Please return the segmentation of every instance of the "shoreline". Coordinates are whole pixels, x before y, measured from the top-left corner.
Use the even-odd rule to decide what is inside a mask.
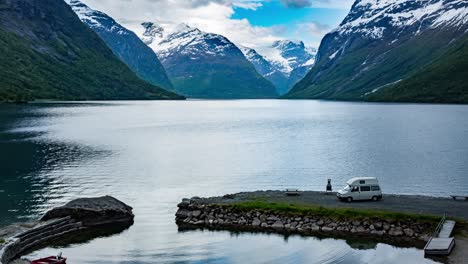
[[[339,201],[335,192],[329,193],[317,191],[301,191],[299,196],[287,196],[284,191],[276,190],[243,192],[232,194],[227,194],[222,196],[208,197],[205,198],[195,197],[200,202],[207,204],[216,204],[229,205],[241,202],[247,202],[259,200],[272,203],[286,203],[294,205],[319,206],[336,209],[356,209],[386,211],[400,213],[404,213],[422,215],[430,215],[438,217],[442,217],[445,212],[449,217],[464,221],[468,221],[468,202],[460,200],[456,201],[450,198],[442,197],[414,195],[384,194],[383,199],[377,202],[369,201],[354,201],[350,203]]]
[[[430,257],[439,262],[459,264],[464,263],[468,253],[468,202],[438,197],[402,195],[384,195],[383,201],[371,202],[355,202],[349,203],[339,201],[335,194],[328,194],[321,192],[303,192],[298,196],[288,196],[282,191],[254,191],[207,198],[194,197],[190,199],[184,199],[177,205],[178,209],[175,220],[180,232],[193,230],[228,231],[234,233],[250,232],[257,233],[272,233],[282,235],[286,238],[291,235],[310,236],[320,238],[333,238],[347,240],[359,240],[371,243],[384,243],[400,247],[414,247],[421,250],[432,235],[444,212],[449,212],[448,216],[457,221],[456,227],[453,235],[458,243],[450,256],[436,257]]]
[[[134,219],[133,208],[111,196],[101,196],[103,197],[85,198],[80,198],[71,201],[62,206],[56,207],[46,212],[40,219],[21,224],[14,224],[0,229],[0,264],[8,264],[19,259],[30,252],[53,245],[65,245],[77,243],[82,243],[96,238],[120,233],[130,227],[133,223]]]
[[[240,201],[228,204],[212,203],[200,198],[183,199],[178,205],[176,216],[176,222],[179,227],[199,227],[213,229],[222,229],[238,231],[258,231],[285,234],[314,235],[312,236],[325,235],[344,237],[352,236],[361,237],[371,237],[390,240],[420,242],[428,241],[440,219],[433,216],[427,216],[371,210],[354,209],[350,208],[342,209],[335,209],[313,205],[296,205],[285,203],[274,203],[260,200],[246,201]]]

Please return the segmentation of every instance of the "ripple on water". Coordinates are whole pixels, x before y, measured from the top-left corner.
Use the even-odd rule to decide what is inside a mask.
[[[60,249],[50,248],[35,252],[34,256],[55,254],[59,250],[63,251],[73,263],[87,264],[122,263],[396,263],[432,263],[424,258],[421,250],[413,248],[396,248],[382,243],[368,247],[341,240],[309,238],[293,236],[287,238],[278,235],[201,231],[179,232],[174,222],[175,206],[183,197],[222,195],[226,193],[294,187],[313,190],[323,190],[327,178],[331,178],[335,189],[353,176],[378,176],[385,192],[445,196],[452,193],[468,194],[468,136],[467,106],[452,106],[342,103],[309,101],[241,100],[237,101],[139,102],[40,105],[26,106],[20,116],[16,112],[0,111],[0,154],[8,165],[0,188],[1,208],[7,215],[0,217],[0,223],[30,217],[37,217],[48,209],[78,197],[112,195],[133,206],[136,216],[134,225],[123,233]]]

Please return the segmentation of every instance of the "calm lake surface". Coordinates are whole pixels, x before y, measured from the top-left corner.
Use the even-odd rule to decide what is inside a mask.
[[[335,188],[341,187],[347,179],[356,176],[377,176],[385,193],[445,196],[452,194],[468,194],[468,106],[444,105],[378,104],[306,101],[257,100],[223,101],[73,103],[36,104],[20,106],[0,105],[0,225],[37,217],[47,210],[77,197],[112,195],[134,207],[135,224],[123,233],[61,248],[49,248],[36,252],[31,256],[43,256],[63,251],[71,264],[138,263],[433,263],[423,257],[422,250],[414,248],[399,248],[380,243],[363,245],[343,240],[261,234],[202,231],[179,232],[174,222],[175,206],[183,197],[220,195],[244,191],[293,188],[324,190],[327,178],[331,178]]]

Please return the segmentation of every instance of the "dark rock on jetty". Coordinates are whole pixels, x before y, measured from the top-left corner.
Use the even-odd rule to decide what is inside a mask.
[[[41,219],[41,221],[48,221],[48,220],[66,217],[71,217],[72,219],[79,220],[83,225],[88,227],[120,222],[126,223],[130,223],[134,220],[134,215],[132,212],[132,208],[124,203],[110,196],[103,196],[105,197],[93,198],[81,198],[72,201],[63,206],[55,208],[47,212]]]
[[[6,240],[4,246],[0,245],[0,264],[7,264],[16,258],[29,252],[35,250],[45,247],[56,241],[64,240],[67,241],[73,241],[72,237],[82,237],[91,238],[106,235],[108,231],[115,233],[120,232],[132,225],[134,217],[131,207],[112,197],[108,196],[94,198],[85,198],[74,200],[63,206],[48,211],[38,222],[29,224],[29,229],[22,228],[15,232],[10,231],[11,237]]]
[[[238,231],[260,231],[280,233],[323,236],[324,235],[341,237],[349,235],[358,236],[373,237],[381,239],[413,241],[420,242],[428,239],[434,227],[431,223],[420,222],[420,223],[405,219],[395,220],[373,218],[355,219],[340,218],[338,219],[325,216],[310,214],[300,214],[292,212],[278,212],[258,209],[240,210],[232,206],[228,203],[213,203],[213,201],[221,202],[221,198],[211,198],[203,199],[195,197],[191,199],[185,199],[177,205],[179,208],[176,214],[176,221],[179,226],[184,227],[190,226],[214,229],[222,229]]]

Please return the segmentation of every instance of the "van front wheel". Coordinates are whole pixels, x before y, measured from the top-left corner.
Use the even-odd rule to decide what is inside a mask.
[[[353,198],[352,197],[348,197],[346,200],[348,201],[346,202],[352,202],[353,200]]]
[[[378,201],[379,198],[377,196],[373,196],[372,199],[374,201]]]

